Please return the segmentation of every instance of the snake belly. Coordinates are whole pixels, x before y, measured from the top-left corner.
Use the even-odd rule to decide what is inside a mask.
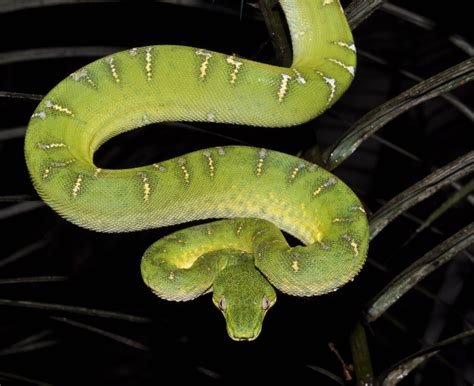
[[[333,105],[349,87],[355,73],[356,55],[352,35],[338,0],[280,0],[291,34],[294,60],[290,68],[274,66],[198,48],[179,46],[148,46],[115,53],[79,69],[54,87],[39,104],[29,122],[25,140],[25,158],[32,181],[39,195],[52,209],[74,224],[100,232],[126,232],[167,226],[197,220],[221,218],[230,219],[183,230],[156,243],[146,252],[142,261],[142,272],[145,282],[157,295],[174,300],[188,300],[217,288],[224,293],[228,282],[238,282],[232,293],[238,303],[253,302],[252,294],[259,291],[257,306],[265,312],[275,302],[274,294],[263,281],[288,294],[300,296],[313,296],[333,291],[354,278],[364,263],[368,247],[368,226],[364,209],[356,195],[337,177],[315,165],[293,156],[266,149],[241,146],[220,147],[201,150],[155,164],[136,168],[117,170],[100,168],[93,163],[94,152],[105,142],[116,135],[153,123],[167,121],[201,121],[271,127],[293,126],[311,120]],[[237,333],[239,326],[248,323],[234,315],[255,312],[244,307],[230,314],[232,304],[223,294],[214,301],[225,314],[230,337],[249,340],[258,336],[263,315],[258,316],[255,324]],[[280,230],[297,237],[305,245],[289,247]],[[247,281],[251,289],[247,298],[243,295]],[[225,271],[226,279],[218,278]]]

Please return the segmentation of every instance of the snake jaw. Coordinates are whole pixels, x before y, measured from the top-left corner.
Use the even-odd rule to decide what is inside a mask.
[[[235,341],[252,341],[256,339],[260,334],[262,329],[262,323],[266,312],[259,318],[251,325],[248,324],[247,318],[243,317],[244,322],[235,321],[227,316],[225,312],[222,312],[226,320],[226,326],[227,332],[230,338]],[[248,313],[241,316],[250,316]]]
[[[240,337],[235,335],[228,329],[227,330],[229,336],[232,340],[237,341],[252,341],[256,339],[259,335],[261,331],[261,327],[253,336]]]

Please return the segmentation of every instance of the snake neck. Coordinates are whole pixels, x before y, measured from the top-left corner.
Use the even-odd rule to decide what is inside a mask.
[[[321,63],[325,63],[329,59],[333,57],[332,52],[338,57],[338,51],[341,46],[345,47],[347,50],[355,52],[355,47],[353,43],[353,38],[342,8],[338,0],[280,0],[280,4],[285,14],[291,36],[291,40],[293,51],[293,60],[292,67],[301,69],[314,70],[320,68]]]

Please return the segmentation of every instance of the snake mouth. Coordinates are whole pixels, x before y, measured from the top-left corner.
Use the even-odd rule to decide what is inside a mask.
[[[251,337],[243,337],[229,336],[235,341],[251,341],[255,340],[258,336],[259,335],[255,335]]]
[[[247,331],[239,333],[228,329],[228,334],[232,340],[237,341],[252,341],[256,339],[259,335],[261,331],[261,329],[260,329],[253,331]]]

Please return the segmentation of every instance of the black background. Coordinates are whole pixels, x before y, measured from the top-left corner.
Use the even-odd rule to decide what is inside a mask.
[[[158,299],[144,287],[139,274],[140,256],[151,242],[179,227],[116,235],[93,233],[68,223],[46,207],[0,221],[1,239],[0,258],[9,256],[31,244],[43,240],[45,245],[12,264],[0,266],[0,278],[47,275],[68,275],[66,282],[0,286],[1,298],[82,306],[151,317],[151,323],[135,323],[62,312],[0,306],[0,350],[28,336],[45,331],[49,347],[19,354],[0,356],[0,372],[14,373],[58,385],[124,385],[177,384],[189,380],[203,384],[252,383],[335,384],[313,368],[318,366],[341,376],[341,366],[326,344],[333,341],[343,357],[350,363],[349,334],[367,302],[399,271],[470,221],[473,209],[466,203],[457,205],[436,224],[442,235],[428,230],[406,246],[402,246],[418,226],[409,218],[400,217],[371,244],[370,259],[389,268],[386,272],[369,263],[355,281],[335,293],[307,300],[280,295],[276,306],[268,313],[262,334],[254,343],[236,343],[227,338],[223,320],[207,295],[190,303],[173,303]],[[469,57],[448,40],[454,33],[468,38],[472,31],[468,2],[403,1],[392,2],[435,21],[434,29],[426,30],[380,10],[353,32],[359,50],[381,57],[388,65],[380,65],[360,55],[357,75],[352,87],[333,109],[314,121],[294,129],[267,129],[196,124],[194,130],[171,125],[157,125],[120,136],[101,148],[96,159],[100,166],[117,168],[144,165],[204,147],[241,143],[280,150],[294,155],[316,144],[327,146],[367,112],[415,84],[399,73],[400,68],[427,78]],[[180,44],[217,50],[267,62],[273,59],[267,31],[257,11],[246,5],[243,20],[239,19],[239,1],[205,1],[203,8],[177,6],[165,3],[133,1],[118,3],[48,6],[0,14],[1,52],[43,47],[96,46],[123,48],[155,44]],[[358,193],[370,212],[435,169],[472,149],[472,122],[439,97],[408,112],[386,125],[377,135],[417,156],[416,161],[371,138],[334,172]],[[369,339],[376,374],[420,347],[420,340],[429,336],[429,326],[442,324],[438,341],[462,331],[472,325],[472,266],[464,256],[436,272],[423,282],[435,295],[445,283],[465,283],[452,305],[443,306],[437,316],[437,303],[414,290],[390,310],[390,315],[405,327],[400,330],[385,317],[370,326]],[[75,69],[91,61],[93,57],[68,58],[19,62],[0,65],[0,90],[43,94]],[[457,373],[434,359],[419,373],[406,381],[405,385],[466,384],[474,382],[472,345],[467,344],[446,353]],[[0,195],[28,194],[37,197],[26,172],[21,139],[0,142]],[[37,102],[0,97],[1,128],[25,126]],[[55,320],[50,316],[64,316],[138,341],[149,347],[150,351],[137,350],[105,337]],[[423,219],[453,192],[447,189],[410,212]],[[472,85],[467,85],[453,92],[472,108]]]

